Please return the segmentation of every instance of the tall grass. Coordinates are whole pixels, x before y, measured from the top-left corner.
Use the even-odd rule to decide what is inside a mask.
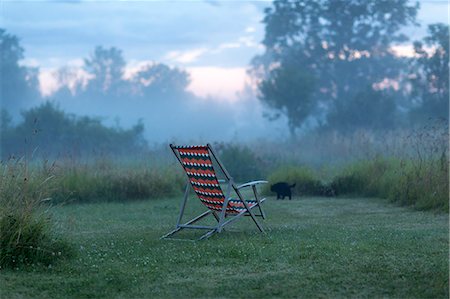
[[[135,163],[126,165],[120,165],[111,160],[99,160],[93,163],[62,163],[58,168],[58,173],[60,178],[58,189],[52,192],[52,198],[58,202],[77,202],[116,201],[123,201],[158,198],[180,194],[185,183],[185,179],[179,169],[171,166],[161,167],[152,167],[145,165]]]
[[[240,144],[234,143],[216,143],[214,147],[225,166],[237,182],[259,179],[268,179],[271,184],[281,181],[296,184],[293,193],[297,195],[337,195],[374,196],[386,198],[405,205],[413,205],[420,209],[446,209],[448,205],[448,126],[438,123],[432,123],[427,127],[414,131],[400,130],[392,133],[356,132],[352,134],[341,134],[329,132],[317,132],[316,136],[310,134],[298,139],[277,142],[261,141],[257,143]],[[72,202],[123,201],[149,199],[174,196],[182,192],[186,178],[181,168],[167,146],[156,146],[153,150],[140,157],[129,156],[121,158],[100,156],[95,159],[85,160],[63,159],[52,165],[42,164],[27,168],[34,170],[35,181],[27,181],[25,186],[20,192],[40,189],[31,187],[45,181],[47,196],[54,202]],[[270,183],[263,192],[269,194]],[[13,190],[3,183],[5,189]],[[33,196],[43,198],[43,195]],[[50,167],[53,173],[49,174]]]
[[[448,156],[440,160],[427,159],[419,163],[417,160],[408,160],[379,158],[375,160],[356,162],[345,168],[332,182],[331,187],[337,195],[349,195],[385,198],[403,205],[411,205],[420,210],[429,209],[448,211],[449,205]]]
[[[44,204],[55,186],[52,182],[54,178],[52,174],[53,167],[46,164],[37,171],[30,168],[25,159],[18,159],[0,163],[0,267],[18,267],[33,264],[50,264],[62,256],[69,256],[72,252],[70,246],[53,231],[51,218]]]
[[[449,204],[449,164],[448,141],[448,126],[432,125],[413,132],[404,138],[403,142],[406,148],[402,155],[382,156],[369,160],[355,162],[346,167],[336,176],[331,185],[337,194],[349,194],[387,198],[393,202],[397,202],[403,205],[411,205],[418,209],[436,209],[448,212]]]
[[[310,168],[303,166],[281,166],[268,176],[268,180],[271,184],[264,185],[262,193],[267,195],[270,194],[270,185],[277,182],[285,182],[291,185],[295,184],[292,190],[294,194],[301,196],[305,196],[309,195],[314,196],[329,195],[326,193],[327,189],[318,177],[317,173]]]

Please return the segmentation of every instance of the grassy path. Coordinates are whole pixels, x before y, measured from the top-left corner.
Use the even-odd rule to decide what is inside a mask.
[[[268,220],[263,224],[270,230],[267,236],[259,234],[248,218],[236,224],[233,229],[201,242],[162,241],[158,238],[173,227],[177,216],[179,198],[121,204],[117,203],[64,206],[54,210],[60,229],[77,247],[77,256],[72,260],[61,262],[47,269],[35,268],[24,271],[4,270],[0,271],[0,298],[44,297],[49,298],[145,298],[236,297],[254,298],[291,297],[345,297],[448,298],[448,245],[448,215],[413,211],[406,208],[395,207],[376,199],[334,199],[314,198],[279,201],[269,199],[265,204]],[[189,211],[198,211],[200,207],[194,204]]]

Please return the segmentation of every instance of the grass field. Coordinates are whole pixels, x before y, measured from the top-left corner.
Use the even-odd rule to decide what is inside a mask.
[[[330,298],[345,297],[449,298],[448,214],[414,211],[409,208],[396,207],[378,199],[311,198],[277,201],[271,198],[264,203],[268,217],[264,224],[268,231],[267,235],[259,234],[249,218],[239,221],[230,229],[205,241],[197,242],[167,241],[158,238],[174,227],[179,207],[180,197],[127,203],[101,203],[70,205],[55,208],[53,212],[58,224],[57,228],[76,248],[76,256],[45,268],[37,266],[19,270],[3,269],[0,273],[0,298],[163,298],[222,297],[262,298],[283,297]],[[200,205],[195,202],[189,209],[190,213],[201,210]]]

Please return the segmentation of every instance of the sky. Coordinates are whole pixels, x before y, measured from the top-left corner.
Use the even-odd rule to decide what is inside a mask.
[[[211,95],[223,99],[236,100],[236,92],[245,86],[245,70],[251,58],[263,50],[259,42],[263,39],[262,11],[270,2],[252,2],[230,1],[226,2],[206,1],[136,1],[128,2],[106,1],[47,2],[17,1],[2,1],[2,27],[21,38],[21,43],[26,50],[24,64],[39,66],[43,74],[41,79],[48,81],[43,84],[45,94],[52,88],[50,72],[64,65],[81,66],[84,58],[90,54],[97,44],[107,47],[114,46],[122,50],[130,70],[135,70],[144,63],[154,61],[186,69],[191,73],[192,81],[190,90],[201,96]]]
[[[192,79],[189,90],[202,97],[210,97],[220,100],[235,101],[239,99],[239,93],[249,81],[246,70],[252,58],[264,50],[260,43],[264,35],[264,27],[262,21],[264,8],[270,6],[270,1],[31,1],[15,1],[1,0],[1,27],[20,37],[22,46],[26,49],[24,64],[40,67],[41,90],[46,95],[50,95],[57,87],[53,78],[54,71],[62,66],[81,67],[84,58],[88,57],[96,45],[108,47],[114,46],[122,49],[127,64],[127,73],[131,73],[147,62],[160,62],[185,69],[190,73]],[[425,24],[440,22],[448,23],[448,1],[420,1],[421,7],[418,17],[419,22]],[[405,31],[412,39],[420,39],[426,32],[426,27],[408,27]],[[400,51],[407,52],[407,47],[403,46]]]

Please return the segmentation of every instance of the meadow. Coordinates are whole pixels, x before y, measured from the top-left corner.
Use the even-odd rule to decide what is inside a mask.
[[[158,238],[174,227],[185,182],[185,175],[166,146],[156,146],[143,156],[129,157],[92,157],[88,159],[67,158],[50,161],[45,159],[15,158],[0,162],[0,298],[50,297],[54,298],[189,297],[378,297],[439,298],[448,297],[449,228],[448,223],[448,127],[438,129],[396,133],[390,136],[361,133],[352,136],[320,135],[316,138],[275,144],[263,141],[251,144],[219,143],[213,144],[223,163],[238,182],[266,178],[271,183],[282,181],[296,184],[293,190],[294,200],[276,200],[268,185],[262,186],[261,193],[269,198],[264,204],[269,218],[264,222],[268,234],[259,234],[249,219],[244,219],[223,233],[203,242],[166,241]],[[194,198],[187,211],[193,215],[204,207]],[[182,237],[188,239],[198,237],[198,231],[183,232]]]
[[[60,260],[46,266],[30,266],[24,269],[2,269],[0,274],[1,298],[190,298],[195,297],[244,298],[310,298],[339,297],[448,298],[448,213],[419,212],[410,208],[393,206],[384,200],[372,198],[295,198],[291,201],[269,198],[264,205],[268,218],[264,222],[268,234],[260,234],[248,218],[239,221],[230,229],[205,241],[198,242],[159,240],[159,237],[171,229],[175,223],[180,201],[178,197],[127,203],[94,203],[62,206],[52,209],[57,228],[75,248],[76,252],[72,258]],[[203,208],[194,199],[189,206],[189,213],[194,213]],[[186,233],[185,238],[196,236],[197,232]]]

